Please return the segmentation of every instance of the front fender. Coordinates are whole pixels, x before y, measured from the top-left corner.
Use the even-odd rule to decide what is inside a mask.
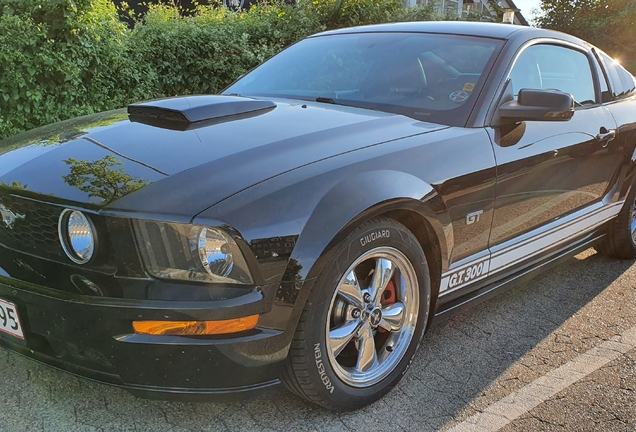
[[[359,174],[344,180],[336,185],[321,199],[306,223],[298,240],[292,258],[303,267],[302,279],[310,278],[310,270],[332,241],[348,226],[364,217],[370,217],[393,210],[401,209],[415,211],[425,218],[436,233],[440,245],[443,267],[448,257],[448,240],[452,235],[452,227],[443,202],[433,187],[422,180],[410,174],[391,170],[379,170]]]

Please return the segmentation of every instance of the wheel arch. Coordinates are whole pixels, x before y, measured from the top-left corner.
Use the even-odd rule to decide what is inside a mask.
[[[434,305],[438,297],[442,271],[442,252],[440,240],[428,219],[413,210],[407,209],[397,209],[378,215],[388,217],[400,223],[412,232],[417,239],[427,259],[431,281],[431,293],[432,297],[431,306],[431,313],[434,309]]]
[[[436,299],[443,270],[448,264],[449,251],[452,238],[452,227],[445,205],[436,190],[422,180],[409,174],[392,171],[373,171],[345,180],[329,191],[316,207],[304,227],[296,245],[293,258],[304,267],[305,282],[295,305],[294,310],[302,310],[313,284],[322,267],[320,258],[364,221],[376,217],[388,217],[404,225],[415,235],[427,258],[430,272],[433,300]],[[340,211],[332,211],[337,205]]]
[[[432,294],[436,298],[441,280],[442,268],[442,250],[446,245],[433,227],[429,219],[415,209],[418,204],[407,199],[393,199],[374,206],[362,212],[344,226],[323,251],[323,255],[357,227],[369,219],[380,217],[386,217],[402,224],[416,237],[428,261],[431,280]]]
[[[635,142],[632,144],[633,148],[627,169],[625,171],[623,183],[622,188],[620,191],[620,198],[622,199],[628,196],[636,181],[636,139]]]
[[[615,182],[613,188],[605,198],[605,202],[611,202],[615,200],[621,201],[626,199],[636,184],[636,142],[632,143],[624,151],[624,158],[619,168],[612,179]]]

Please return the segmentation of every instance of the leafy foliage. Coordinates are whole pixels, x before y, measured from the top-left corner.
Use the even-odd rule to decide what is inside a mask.
[[[546,28],[559,30],[582,38],[604,50],[609,54],[618,59],[635,74],[636,72],[636,39],[633,34],[636,27],[636,0],[542,0],[541,10],[542,14],[538,19],[539,26]]]
[[[50,0],[46,2],[31,0],[0,0],[0,62],[2,70],[0,74],[0,136],[12,134],[35,126],[106,109],[114,105],[121,105],[130,98],[129,89],[134,88],[131,61],[126,54],[126,27],[118,21],[114,7],[108,0]]]
[[[130,38],[130,56],[141,69],[150,90],[145,97],[197,93],[213,93],[221,90],[234,80],[280,50],[285,46],[321,29],[320,24],[304,15],[302,11],[286,5],[260,5],[245,13],[237,14],[222,8],[201,7],[194,17],[181,17],[176,9],[164,6],[151,7],[143,24],[137,25]]]

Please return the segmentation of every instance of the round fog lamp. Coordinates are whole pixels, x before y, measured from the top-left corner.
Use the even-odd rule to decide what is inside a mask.
[[[233,241],[229,236],[216,229],[210,228],[204,228],[200,231],[198,242],[199,256],[206,271],[211,274],[223,277],[228,277],[232,271],[234,265],[234,261],[231,250],[231,244]]]
[[[93,226],[86,216],[81,212],[67,209],[61,214],[58,227],[60,238],[64,251],[71,260],[79,264],[87,263],[92,258],[95,247],[95,238]]]

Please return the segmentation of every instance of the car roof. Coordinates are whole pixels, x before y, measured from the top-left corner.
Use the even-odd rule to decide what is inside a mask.
[[[502,39],[511,39],[513,35],[518,36],[522,34],[534,37],[548,37],[573,40],[573,38],[563,33],[531,27],[507,24],[490,23],[482,22],[450,21],[428,21],[424,22],[410,22],[372,25],[348,28],[323,32],[313,36],[358,33],[397,32],[429,33],[450,34],[488,37]]]

